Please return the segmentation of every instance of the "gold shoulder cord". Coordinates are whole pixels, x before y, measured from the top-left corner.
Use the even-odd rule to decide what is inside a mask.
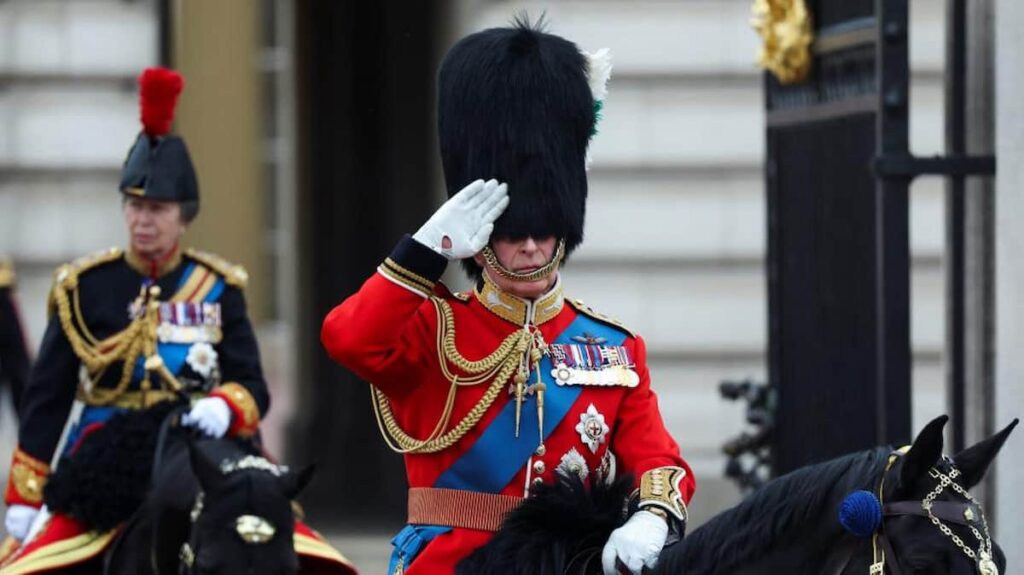
[[[389,447],[399,453],[434,453],[454,445],[474,427],[497,398],[514,371],[518,369],[522,372],[524,357],[533,358],[534,354],[527,354],[536,346],[539,333],[526,330],[518,330],[507,337],[493,353],[478,361],[470,361],[459,353],[455,345],[455,330],[453,313],[449,304],[440,298],[432,297],[438,322],[437,341],[438,363],[446,379],[451,382],[444,409],[432,432],[424,439],[416,439],[405,432],[396,421],[388,399],[380,390],[371,385],[374,411],[381,433]],[[491,380],[490,386],[481,399],[463,418],[456,426],[443,433],[451,419],[456,391],[460,386],[474,386]],[[463,376],[452,373],[450,365],[458,369]]]
[[[217,255],[192,248],[185,249],[185,255],[194,259],[210,268],[223,277],[226,283],[237,288],[244,289],[247,285],[249,277],[248,273],[243,266],[231,263]]]
[[[88,329],[80,307],[78,288],[78,274],[80,270],[72,266],[64,266],[58,272],[52,295],[61,326],[73,350],[90,375],[92,386],[79,388],[83,400],[92,405],[103,405],[110,404],[126,391],[131,382],[133,371],[139,357],[146,357],[146,373],[142,382],[142,391],[148,391],[151,387],[149,372],[154,371],[173,388],[177,388],[179,384],[163,363],[156,351],[156,331],[158,326],[159,288],[151,287],[148,295],[149,301],[143,313],[120,332],[100,342]],[[100,389],[96,384],[112,364],[119,361],[123,362],[122,374],[118,383],[113,389]]]

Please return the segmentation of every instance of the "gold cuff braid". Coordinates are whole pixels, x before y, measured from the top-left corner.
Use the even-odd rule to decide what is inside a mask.
[[[19,448],[14,453],[10,474],[7,501],[17,501],[10,497],[10,490],[14,491],[20,501],[28,504],[37,505],[42,503],[43,495],[43,489],[46,483],[49,471],[49,465],[29,455]]]
[[[687,508],[682,496],[680,485],[686,475],[686,470],[680,467],[665,466],[648,470],[641,477],[639,493],[639,508],[655,508],[663,510],[684,523],[687,519]]]
[[[234,417],[230,430],[230,434],[244,437],[249,437],[255,434],[258,429],[260,421],[260,414],[258,406],[252,394],[243,386],[236,382],[225,382],[211,392],[210,397],[219,397],[228,403]]]

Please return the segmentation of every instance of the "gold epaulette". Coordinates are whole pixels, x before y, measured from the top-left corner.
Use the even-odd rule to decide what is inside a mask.
[[[443,299],[452,299],[464,303],[468,302],[471,297],[471,292],[456,292],[452,290],[447,285],[440,281],[438,281],[434,287],[434,295]]]
[[[14,285],[16,278],[13,264],[9,258],[4,257],[0,257],[0,288],[5,288]]]
[[[185,255],[197,261],[210,268],[223,277],[228,284],[241,289],[245,288],[249,277],[248,273],[243,266],[231,263],[217,255],[191,248],[185,249]]]
[[[582,300],[576,299],[567,299],[568,303],[578,312],[583,314],[602,323],[606,324],[619,329],[625,332],[631,337],[635,338],[636,334],[617,320],[611,318],[597,312],[587,305]]]
[[[81,274],[91,269],[120,259],[124,253],[121,248],[112,247],[107,249],[95,252],[79,258],[67,264],[59,266],[54,273],[55,287],[59,286],[68,291],[77,288],[78,279]]]

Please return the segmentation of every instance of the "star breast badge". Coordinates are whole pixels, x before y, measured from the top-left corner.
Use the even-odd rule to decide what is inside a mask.
[[[606,423],[604,415],[598,412],[594,405],[590,404],[586,412],[580,414],[580,420],[575,429],[580,435],[581,441],[589,447],[592,453],[596,453],[600,444],[605,442],[608,433],[610,429]]]

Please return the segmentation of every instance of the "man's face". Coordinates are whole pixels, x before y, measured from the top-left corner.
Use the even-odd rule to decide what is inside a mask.
[[[155,200],[146,198],[128,197],[123,204],[123,212],[132,250],[146,258],[156,260],[168,254],[173,249],[187,226],[182,222],[180,204],[176,202]]]
[[[546,238],[536,239],[529,237],[522,239],[495,239],[491,241],[491,248],[500,263],[508,270],[518,273],[527,273],[537,270],[550,262],[556,250],[557,241],[554,235]],[[517,281],[504,278],[487,267],[481,253],[473,257],[488,276],[499,288],[507,293],[526,299],[535,299],[548,291],[557,279],[557,270],[546,277],[535,281]]]

